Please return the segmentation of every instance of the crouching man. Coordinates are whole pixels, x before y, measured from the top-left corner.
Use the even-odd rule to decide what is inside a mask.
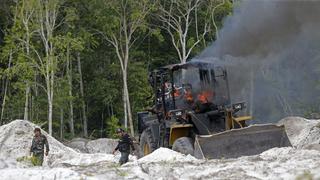
[[[42,166],[44,157],[45,154],[47,157],[49,150],[49,145],[46,136],[44,136],[41,132],[40,128],[35,128],[34,131],[34,136],[32,142],[32,144],[30,150],[30,154],[32,154],[32,161],[33,165],[38,166]],[[46,149],[46,151],[44,151],[44,150],[44,145]]]
[[[132,140],[129,135],[125,132],[124,131],[123,129],[119,128],[116,131],[117,134],[120,138],[117,146],[113,151],[113,155],[118,149],[121,153],[121,157],[119,161],[120,166],[121,165],[127,162],[128,162],[128,158],[130,153],[130,148],[131,146],[133,152],[135,150],[133,144]]]

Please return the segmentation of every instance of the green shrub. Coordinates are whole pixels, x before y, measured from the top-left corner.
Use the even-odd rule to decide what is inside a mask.
[[[119,123],[119,119],[114,116],[111,116],[111,117],[107,119],[107,133],[108,137],[113,138],[117,138],[116,131],[116,129],[121,127]]]

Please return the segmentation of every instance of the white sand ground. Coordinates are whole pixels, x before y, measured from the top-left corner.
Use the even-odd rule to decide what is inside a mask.
[[[293,147],[277,148],[273,148],[258,155],[250,156],[245,156],[233,159],[198,160],[190,155],[186,156],[166,148],[161,148],[149,155],[138,160],[133,156],[130,157],[130,162],[120,167],[116,163],[119,158],[119,153],[115,156],[111,154],[107,154],[109,150],[103,150],[109,145],[101,144],[107,140],[96,140],[91,147],[90,154],[86,153],[81,153],[65,146],[43,131],[47,137],[51,147],[50,155],[45,158],[45,162],[43,167],[33,167],[27,162],[18,162],[17,159],[23,156],[27,156],[31,142],[35,125],[27,121],[19,120],[14,121],[6,125],[0,126],[0,179],[9,180],[31,179],[35,180],[50,179],[137,179],[271,179],[282,179],[309,178],[320,179],[320,120],[309,120],[298,117],[289,117],[279,121],[279,124],[284,124],[288,135]]]

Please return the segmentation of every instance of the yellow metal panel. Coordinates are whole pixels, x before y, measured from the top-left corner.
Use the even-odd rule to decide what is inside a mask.
[[[243,116],[239,117],[235,117],[234,120],[238,122],[242,121],[251,120],[252,118],[252,116]]]
[[[226,130],[230,130],[230,129],[234,128],[234,126],[232,112],[228,111],[226,112],[225,123],[225,128]]]
[[[172,146],[175,140],[181,137],[187,137],[189,134],[190,129],[194,126],[191,124],[178,124],[176,125],[172,125],[170,130],[169,145]]]

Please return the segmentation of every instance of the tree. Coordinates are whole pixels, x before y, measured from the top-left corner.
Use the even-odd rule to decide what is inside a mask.
[[[209,22],[204,21],[201,30],[199,25],[200,21],[198,19],[198,10],[202,3],[200,0],[171,0],[167,5],[167,0],[160,4],[159,11],[157,15],[156,15],[161,22],[160,28],[164,29],[169,35],[172,43],[178,55],[179,59],[181,63],[185,63],[190,55],[194,47],[198,45],[205,36],[210,30]],[[195,29],[194,36],[191,34],[193,29]],[[195,27],[192,29],[191,27],[194,23]]]
[[[5,42],[6,44],[4,48],[3,55],[4,57],[9,56],[9,61],[8,68],[6,72],[8,76],[11,72],[11,76],[19,76],[19,81],[23,81],[25,92],[24,117],[23,118],[28,121],[30,89],[30,80],[32,79],[33,69],[29,60],[31,58],[30,49],[30,42],[34,32],[31,20],[34,10],[32,6],[33,0],[28,3],[24,1],[18,1],[12,9],[12,13],[14,17],[13,23],[11,27],[7,29],[7,34]],[[3,118],[5,103],[6,105],[7,92],[9,79],[6,77],[6,81],[1,120]],[[14,66],[11,65],[14,64]]]
[[[229,0],[186,0],[172,0],[168,1],[160,0],[27,0],[16,1],[12,0],[5,0],[0,5],[0,88],[1,111],[0,122],[2,124],[13,119],[23,118],[42,125],[48,124],[49,133],[55,136],[65,138],[82,135],[86,137],[91,134],[96,137],[104,137],[113,117],[117,117],[120,122],[134,134],[135,124],[133,119],[136,113],[151,105],[150,97],[151,91],[148,81],[148,71],[167,64],[175,63],[179,56],[171,38],[174,38],[177,47],[185,60],[193,56],[204,48],[208,42],[216,38],[212,16],[217,28],[221,27],[223,17],[228,14]],[[172,17],[177,19],[180,24],[181,34],[177,33],[167,22],[161,21],[160,16],[168,18],[171,23],[175,23],[163,10],[171,13]],[[225,1],[225,3],[212,11],[213,7]],[[180,40],[186,32],[183,46]],[[172,33],[172,37],[167,30],[168,26]],[[182,45],[185,49],[185,54],[183,55]],[[92,132],[102,132],[97,134]]]
[[[57,69],[58,60],[55,54],[55,45],[53,41],[54,37],[54,32],[60,23],[57,20],[60,6],[60,2],[57,0],[37,0],[37,5],[36,14],[37,24],[39,27],[38,33],[42,41],[45,53],[43,57],[41,55],[39,51],[35,51],[38,57],[38,67],[42,75],[44,76],[46,85],[45,90],[47,94],[48,102],[48,124],[49,134],[52,135],[52,124],[53,104],[55,76]]]
[[[211,21],[211,23],[214,27],[215,31],[215,39],[218,39],[219,37],[219,29],[222,25],[222,19],[231,12],[232,8],[232,5],[229,0],[208,0],[208,10]],[[233,1],[232,3],[234,3]]]
[[[31,22],[34,11],[34,9],[33,5],[34,1],[27,1],[23,0],[19,3],[21,3],[19,13],[19,19],[20,17],[24,28],[24,35],[23,40],[25,48],[26,53],[25,53],[27,57],[30,57],[30,42],[34,32],[29,28],[33,25],[29,25],[33,22]],[[27,78],[26,82],[25,99],[24,118],[26,120],[30,119],[29,118],[29,107],[28,109],[29,104],[30,84],[29,80]]]
[[[73,57],[72,54],[73,51],[77,52],[81,51],[83,48],[83,42],[81,38],[73,37],[72,36],[71,32],[69,32],[64,35],[60,35],[55,38],[55,42],[54,43],[56,46],[56,54],[60,56],[61,57],[65,58],[66,69],[66,73],[68,88],[68,96],[67,100],[69,104],[69,117],[70,131],[72,138],[75,134],[74,127],[74,109],[73,82],[73,68],[72,63],[73,65],[73,60],[78,59],[78,53],[76,58]],[[87,133],[85,133],[85,137],[87,137]],[[63,60],[62,63],[64,63]]]
[[[123,86],[123,106],[125,117],[125,128],[127,128],[127,120],[129,120],[130,130],[132,136],[134,136],[134,129],[130,101],[128,89],[127,79],[128,75],[128,66],[130,58],[130,51],[133,47],[136,41],[146,29],[146,17],[151,11],[154,5],[150,0],[143,0],[139,1],[133,0],[103,0],[102,3],[105,8],[99,10],[99,14],[96,15],[98,18],[100,26],[103,24],[108,24],[97,30],[98,33],[102,35],[105,40],[113,46],[121,67]]]

